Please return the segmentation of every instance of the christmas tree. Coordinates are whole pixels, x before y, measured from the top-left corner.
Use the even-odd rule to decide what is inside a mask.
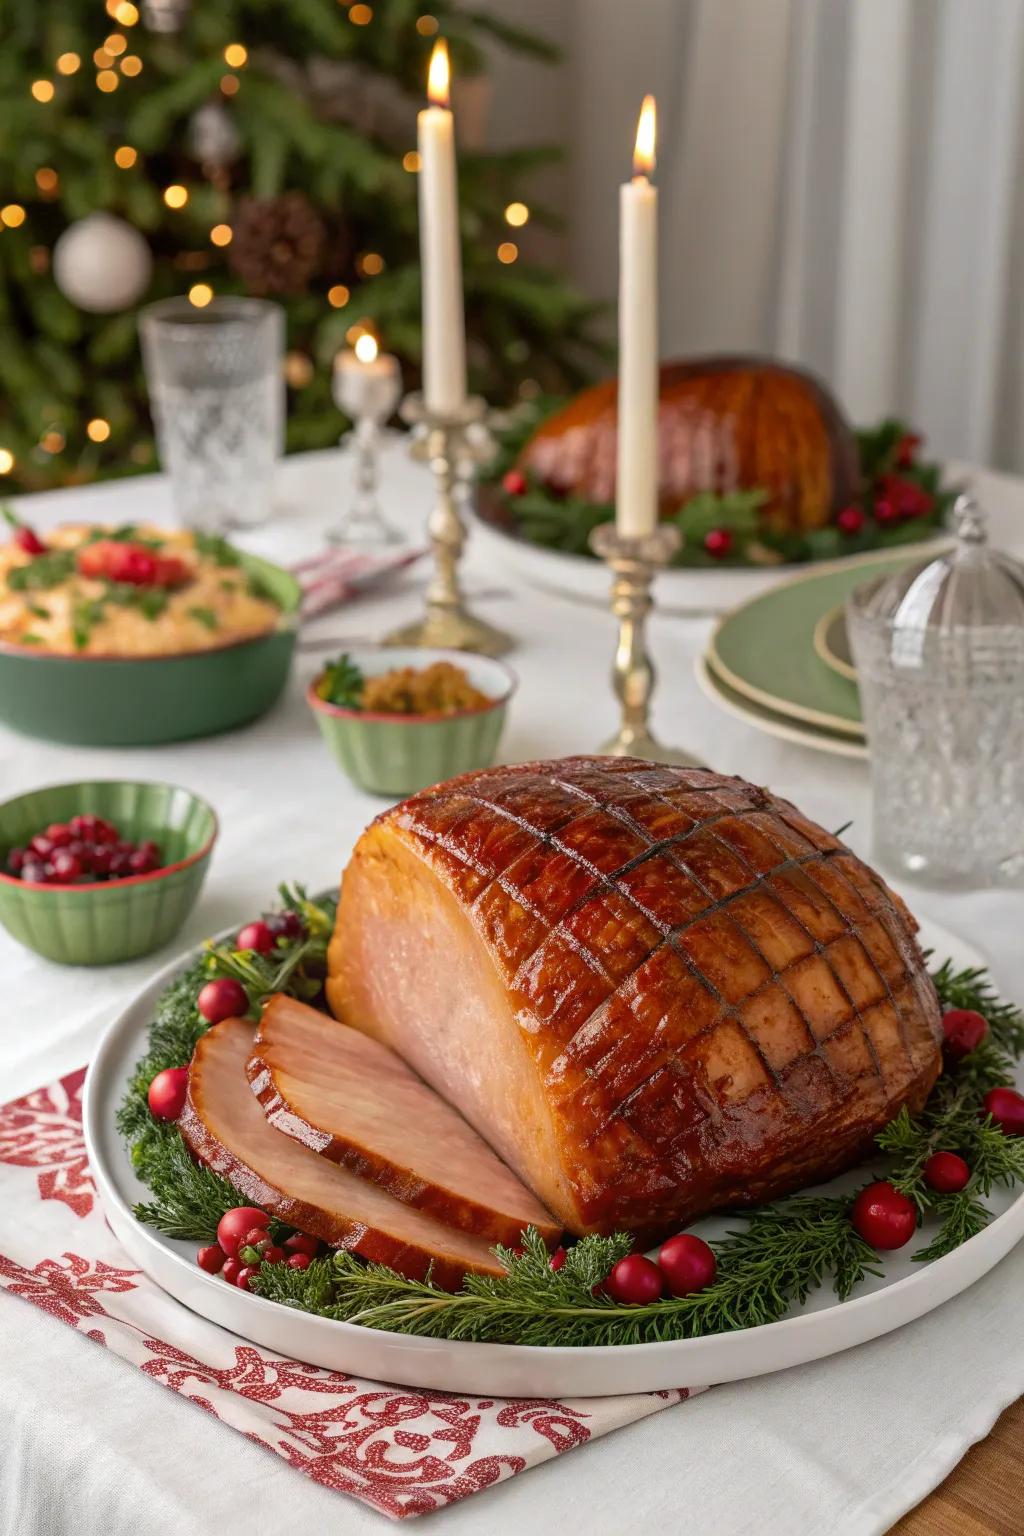
[[[448,0],[378,0],[374,5],[333,0],[226,0],[190,6],[189,0],[0,0],[4,42],[0,55],[0,175],[7,200],[0,209],[0,474],[11,489],[36,489],[155,467],[155,455],[138,351],[137,305],[184,292],[199,307],[228,292],[266,295],[285,306],[288,327],[289,449],[332,444],[346,425],[330,398],[333,355],[368,326],[402,359],[407,386],[417,384],[420,353],[416,124],[433,37],[447,36],[457,81],[482,72],[488,41],[551,59],[549,46],[493,17],[455,8]],[[546,147],[495,153],[460,148],[460,186],[471,384],[494,402],[582,382],[597,350],[589,329],[595,308],[558,277],[521,260],[517,240],[522,223],[551,217],[522,201],[522,179],[558,153]]]

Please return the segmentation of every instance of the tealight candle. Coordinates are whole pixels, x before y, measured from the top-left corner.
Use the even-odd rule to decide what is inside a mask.
[[[428,95],[432,104],[418,114],[420,255],[422,271],[423,384],[426,407],[439,415],[454,415],[464,406],[466,395],[465,324],[459,239],[454,120],[448,105],[450,72],[446,43],[441,39],[435,44],[428,73]]]
[[[657,519],[657,423],[658,401],[657,271],[657,193],[649,178],[655,164],[655,100],[650,94],[644,99],[638,123],[634,156],[634,177],[620,188],[619,378],[618,390],[616,528],[623,537],[641,538],[653,532]]]
[[[369,418],[376,422],[383,422],[396,408],[402,386],[398,359],[392,354],[379,352],[377,340],[370,334],[365,333],[357,339],[354,348],[340,351],[335,358],[334,391],[337,405],[355,420]]]

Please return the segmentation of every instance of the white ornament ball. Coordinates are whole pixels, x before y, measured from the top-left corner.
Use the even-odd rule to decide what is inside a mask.
[[[152,270],[152,255],[144,237],[125,221],[105,212],[95,212],[71,224],[56,241],[53,253],[53,272],[58,288],[71,303],[91,313],[110,313],[127,309],[142,296],[149,284]]]

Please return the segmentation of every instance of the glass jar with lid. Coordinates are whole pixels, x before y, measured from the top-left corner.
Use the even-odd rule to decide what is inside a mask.
[[[847,601],[847,621],[871,757],[875,854],[882,864],[928,883],[963,887],[1024,882],[1024,565],[988,546],[984,514],[971,499],[962,495],[955,505],[956,543],[934,558],[858,588]]]

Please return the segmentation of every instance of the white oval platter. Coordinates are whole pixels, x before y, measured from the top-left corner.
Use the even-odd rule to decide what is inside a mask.
[[[133,1260],[161,1287],[203,1317],[280,1354],[331,1369],[416,1388],[501,1397],[587,1397],[701,1386],[768,1373],[821,1358],[880,1336],[917,1319],[969,1287],[1003,1258],[1024,1235],[1024,1196],[991,1202],[998,1213],[986,1230],[943,1259],[918,1267],[909,1260],[914,1247],[885,1257],[883,1278],[866,1282],[856,1297],[840,1305],[828,1291],[817,1292],[798,1315],[758,1328],[690,1340],[623,1346],[548,1348],[456,1342],[390,1334],[295,1311],[231,1287],[194,1265],[195,1244],[171,1241],[135,1221],[130,1206],[145,1195],[114,1126],[114,1114],[135,1061],[143,1052],[156,999],[174,974],[192,957],[185,955],[164,968],[107,1030],[87,1075],[83,1124],[90,1162],[110,1226]],[[922,944],[961,966],[983,963],[975,951],[927,921],[921,931]],[[727,1219],[699,1223],[696,1230],[715,1237],[729,1225]],[[830,1189],[850,1188],[864,1173],[834,1182]]]

